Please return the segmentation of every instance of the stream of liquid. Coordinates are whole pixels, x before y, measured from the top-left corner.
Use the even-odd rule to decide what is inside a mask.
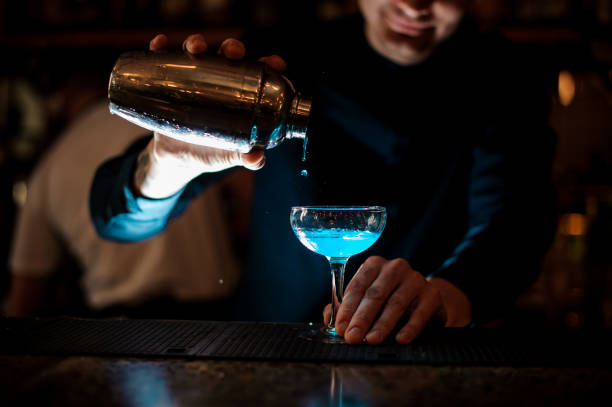
[[[306,135],[303,140],[303,145],[302,158],[301,160],[304,164],[306,160],[308,136]],[[300,173],[300,175],[306,177],[308,176],[308,172],[307,169],[302,169]]]

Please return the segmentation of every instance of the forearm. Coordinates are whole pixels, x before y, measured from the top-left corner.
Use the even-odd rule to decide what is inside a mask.
[[[119,241],[139,241],[150,237],[162,231],[173,214],[180,198],[180,191],[166,199],[148,199],[142,196],[134,190],[133,181],[137,158],[140,152],[144,150],[150,138],[144,138],[135,143],[121,156],[110,160],[102,164],[98,169],[95,174],[90,193],[90,210],[93,223],[99,235],[104,238]]]
[[[510,309],[519,295],[539,276],[542,260],[554,237],[557,219],[556,196],[550,176],[554,146],[554,134],[544,128],[533,125],[530,132],[507,128],[490,132],[483,145],[472,148],[472,164],[468,189],[468,226],[463,237],[449,257],[431,276],[446,279],[466,293],[472,305],[472,314],[474,321],[481,322],[497,317]],[[523,139],[517,139],[516,134],[521,134],[523,138],[529,136],[529,143]]]
[[[148,197],[143,191],[137,190],[134,185],[138,164],[138,158],[150,143],[150,139],[141,139],[127,150],[125,154],[110,160],[101,165],[96,172],[92,185],[90,195],[90,208],[92,220],[98,234],[102,237],[110,240],[130,242],[143,240],[151,237],[163,231],[170,220],[178,216],[184,211],[190,200],[197,196],[201,191],[225,175],[225,171],[212,172],[200,175],[180,188],[174,194],[167,196],[174,188],[167,189],[162,194],[158,188],[159,195],[166,196],[155,199]],[[158,166],[160,176],[171,178],[177,172],[171,170],[163,171],[169,167]],[[153,170],[146,178],[145,183],[155,179],[157,170]],[[184,184],[186,178],[182,178],[175,186]]]
[[[468,297],[472,307],[472,319],[477,322],[483,322],[499,316],[512,307],[515,300],[539,275],[543,258],[554,234],[556,217],[553,211],[549,213],[537,211],[530,216],[519,216],[501,215],[486,225],[471,228],[450,258],[430,276],[447,280],[462,291]],[[527,232],[525,224],[530,226]]]

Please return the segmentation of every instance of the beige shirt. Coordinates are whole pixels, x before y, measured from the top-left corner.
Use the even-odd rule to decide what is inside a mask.
[[[102,162],[121,153],[136,139],[144,135],[147,131],[109,113],[106,102],[91,108],[63,134],[41,161],[30,177],[26,202],[18,217],[9,262],[12,272],[20,275],[37,276],[48,275],[58,269],[66,252],[75,257],[84,271],[81,283],[88,305],[95,309],[121,304],[134,304],[161,296],[169,296],[182,300],[212,300],[227,297],[233,292],[239,278],[238,263],[232,251],[230,236],[221,201],[221,191],[218,185],[210,187],[189,205],[185,212],[160,235],[139,243],[119,243],[104,240],[97,236],[90,218],[88,205],[90,187],[95,171]]]

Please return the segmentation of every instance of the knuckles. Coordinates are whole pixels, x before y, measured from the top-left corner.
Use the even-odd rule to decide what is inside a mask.
[[[382,266],[387,260],[384,258],[380,256],[370,256],[364,261],[363,265],[367,267],[371,267]]]
[[[402,258],[396,258],[394,259],[389,261],[389,268],[394,269],[398,269],[403,271],[407,271],[408,270],[412,271],[412,267],[410,265],[408,261]]]
[[[386,296],[384,290],[376,286],[371,286],[366,290],[365,294],[365,298],[378,302],[384,301]]]
[[[384,273],[389,276],[392,281],[403,282],[418,286],[424,286],[426,279],[419,273],[412,269],[409,262],[402,258],[397,258],[387,262],[383,270]]]

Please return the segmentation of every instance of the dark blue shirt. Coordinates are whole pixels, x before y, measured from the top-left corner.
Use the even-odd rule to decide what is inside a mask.
[[[330,301],[331,283],[327,259],[306,250],[294,236],[289,223],[289,209],[295,205],[382,205],[388,209],[387,227],[378,242],[367,251],[352,258],[347,267],[347,281],[366,256],[403,257],[423,275],[444,277],[459,287],[470,297],[476,322],[498,315],[536,278],[556,225],[555,199],[550,177],[555,137],[547,126],[548,98],[545,76],[538,76],[532,55],[494,35],[483,34],[465,22],[454,36],[441,45],[425,63],[408,67],[397,66],[377,54],[365,40],[360,17],[320,28],[306,38],[288,37],[290,44],[268,47],[274,41],[260,38],[260,55],[274,53],[284,56],[290,69],[287,73],[299,90],[315,95],[309,128],[308,156],[305,163],[301,161],[301,145],[291,140],[266,152],[266,166],[256,173],[250,230],[241,286],[237,294],[236,320],[303,321],[319,317],[324,305]],[[149,139],[143,139],[122,156],[105,163],[98,171],[90,192],[93,221],[102,237],[124,241],[144,239],[162,231],[172,218],[179,215],[192,197],[225,174],[203,174],[174,196],[160,201],[134,197],[130,184],[136,157]],[[308,170],[308,177],[300,175],[302,169]]]

